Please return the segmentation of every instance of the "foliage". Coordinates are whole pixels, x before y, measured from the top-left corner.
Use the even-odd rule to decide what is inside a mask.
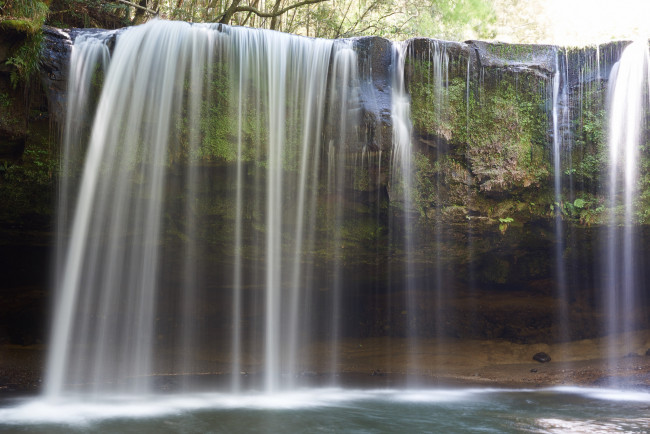
[[[430,0],[425,10],[418,21],[415,30],[420,35],[452,40],[483,39],[493,38],[496,34],[495,26],[497,15],[491,1],[483,0],[457,0],[453,1],[443,0]]]
[[[14,51],[12,55],[7,59],[6,64],[14,67],[10,74],[10,82],[15,89],[19,82],[26,82],[30,80],[33,75],[37,72],[39,68],[43,39],[43,35],[39,32],[25,39],[18,49]]]
[[[25,36],[21,43],[10,52],[5,64],[11,67],[10,77],[11,83],[14,88],[21,82],[27,82],[39,68],[41,49],[43,38],[40,30],[49,12],[48,6],[41,0],[17,0],[10,2],[3,2],[0,8],[0,30],[11,30]]]
[[[31,33],[36,33],[40,28],[46,19],[49,9],[47,5],[42,0],[9,0],[7,1],[0,1],[0,20],[3,21],[10,19],[19,19],[30,26]]]
[[[415,130],[427,136],[438,137],[452,143],[460,143],[466,141],[467,110],[466,103],[466,82],[459,76],[452,78],[449,83],[444,83],[439,87],[431,83],[425,72],[430,70],[429,62],[414,62],[414,78],[410,84],[409,91],[411,98],[411,113]]]
[[[602,223],[605,215],[606,209],[603,197],[582,191],[582,196],[574,199],[573,202],[569,200],[561,203],[556,203],[551,206],[553,213],[559,209],[562,215],[563,219],[565,219],[584,226],[589,226]]]
[[[511,217],[506,217],[504,218],[499,218],[499,230],[503,235],[507,231],[509,224],[514,222],[514,219]]]
[[[549,2],[533,0],[492,0],[493,7],[496,12],[496,17],[493,23],[495,31],[494,39],[502,41],[516,43],[538,43],[547,41],[549,38],[549,31],[552,27],[548,16],[546,12]]]
[[[427,217],[427,212],[430,208],[434,208],[438,202],[438,198],[436,185],[436,170],[429,159],[425,154],[419,152],[414,155],[413,159],[415,170],[415,175],[414,177],[415,183],[413,191],[413,204],[419,212],[422,217]]]
[[[110,0],[52,0],[50,7],[50,13],[48,19],[48,24],[57,27],[74,27],[87,28],[92,27],[105,28],[109,29],[123,27],[132,24],[132,9],[126,5]]]
[[[638,186],[639,194],[636,205],[637,213],[637,218],[640,223],[645,224],[650,222],[650,143],[645,143],[640,150],[641,155],[639,166],[640,177],[637,186]]]
[[[477,177],[481,190],[488,191],[505,191],[517,185],[525,187],[539,184],[544,177],[548,175],[548,162],[544,146],[546,134],[546,120],[541,93],[534,86],[527,88],[523,85],[527,77],[520,75],[518,86],[514,84],[515,80],[509,77],[503,77],[493,86],[485,85],[482,90],[481,99],[470,99],[470,112],[467,156],[472,173]]]
[[[9,107],[11,104],[11,98],[8,94],[4,92],[0,92],[0,107]]]
[[[383,36],[393,39],[405,39],[416,34],[461,40],[469,38],[491,38],[494,34],[495,12],[489,0],[458,0],[451,2],[444,0],[427,0],[423,2],[415,0],[276,0],[267,2],[256,0],[52,0],[50,24],[65,27],[102,27],[113,28],[130,24],[137,24],[157,16],[164,19],[181,20],[192,22],[219,22],[229,24],[272,29],[314,37],[338,38],[365,35]]]

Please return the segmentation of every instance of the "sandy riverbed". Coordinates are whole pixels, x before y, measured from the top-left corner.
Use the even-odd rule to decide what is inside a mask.
[[[616,383],[620,387],[650,388],[650,355],[645,354],[650,348],[650,331],[642,331],[608,340],[604,338],[578,341],[565,344],[543,344],[525,345],[502,341],[453,341],[419,340],[416,346],[409,346],[408,340],[393,338],[375,338],[359,340],[346,340],[341,342],[339,356],[336,362],[341,384],[361,385],[366,387],[455,385],[462,386],[529,387],[545,387],[561,385],[608,386]],[[0,394],[36,393],[41,389],[46,352],[43,346],[26,346],[0,345]],[[324,378],[331,369],[330,346],[323,344],[315,344],[305,350],[311,360],[310,375]],[[221,366],[202,373],[214,376],[225,375],[227,363],[222,360],[212,366]],[[532,357],[537,352],[544,352],[551,356],[551,362],[541,363],[534,361]],[[260,375],[260,370],[254,363],[245,367],[248,376]],[[173,373],[162,370],[158,374],[163,377]],[[602,358],[611,351],[613,358]]]

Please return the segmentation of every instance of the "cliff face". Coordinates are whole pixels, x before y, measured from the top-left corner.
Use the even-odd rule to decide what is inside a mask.
[[[554,318],[557,301],[554,290],[556,278],[554,224],[559,209],[564,236],[563,255],[570,284],[571,338],[592,337],[601,332],[593,319],[598,316],[598,258],[602,256],[601,229],[609,217],[603,194],[603,173],[606,167],[605,136],[605,97],[608,75],[625,45],[617,42],[594,49],[569,50],[551,46],[512,45],[474,41],[459,43],[420,38],[409,41],[405,69],[406,88],[411,100],[414,179],[410,209],[406,209],[386,171],[392,147],[391,93],[392,44],[382,38],[362,38],[352,41],[359,60],[361,132],[348,145],[350,154],[373,153],[373,164],[359,166],[350,161],[345,169],[348,177],[341,243],[346,250],[338,260],[323,253],[321,269],[330,261],[343,260],[344,274],[359,274],[359,291],[350,298],[350,305],[360,306],[344,330],[369,336],[405,334],[409,326],[402,303],[388,298],[401,289],[406,262],[411,260],[417,297],[438,291],[447,299],[445,307],[432,314],[425,305],[417,315],[422,330],[441,328],[446,336],[504,338],[522,343],[556,339],[560,335]],[[7,60],[23,36],[19,32],[2,34],[0,41],[0,192],[3,198],[0,226],[4,256],[20,266],[5,266],[4,298],[13,300],[25,288],[47,288],[47,246],[53,246],[52,226],[61,130],[64,121],[66,70],[75,33],[45,27],[40,81],[12,86]],[[209,242],[222,247],[230,243],[228,225],[234,217],[214,200],[200,207],[207,221],[216,216],[214,231],[205,235]],[[232,164],[219,140],[229,140],[228,134],[216,134],[206,171],[219,180]],[[412,214],[414,241],[412,256],[405,255],[400,236],[389,233],[387,228],[406,213]],[[23,297],[24,304],[9,308],[21,318],[42,318],[43,292],[39,292],[34,313],[34,298]],[[561,198],[554,191],[554,142],[561,140]],[[0,338],[18,342],[22,321],[0,324]],[[650,177],[642,174],[641,211],[650,197]],[[215,131],[230,128],[217,119],[204,127]],[[643,239],[647,236],[645,211],[638,213]],[[169,243],[179,242],[177,233],[168,233]],[[389,262],[391,271],[377,270]],[[647,167],[648,155],[643,156],[642,167]]]
[[[57,30],[47,28],[43,30],[45,49],[42,56],[40,73],[26,79],[20,76],[18,69],[23,59],[22,54],[33,38],[32,32],[19,26],[7,27],[7,21],[3,21],[0,32],[0,199],[0,268],[3,278],[0,284],[0,341],[28,345],[43,339],[46,317],[47,295],[50,264],[49,253],[54,244],[53,228],[59,147],[59,115],[65,113],[60,104],[64,97],[65,76],[61,66],[68,60],[67,51],[59,48],[67,38],[56,37],[57,44],[52,44],[51,34],[60,34]],[[64,63],[51,62],[60,53],[59,59]]]

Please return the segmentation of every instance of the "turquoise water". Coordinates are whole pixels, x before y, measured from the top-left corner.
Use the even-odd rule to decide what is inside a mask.
[[[163,395],[95,400],[68,398],[57,402],[38,399],[5,399],[0,402],[0,431],[34,433],[103,432],[110,433],[357,433],[425,433],[482,432],[487,433],[650,432],[650,393],[643,391],[620,391],[601,389],[561,388],[538,390],[472,389],[390,390],[311,389],[275,394],[244,394],[238,395],[214,393],[173,395]]]

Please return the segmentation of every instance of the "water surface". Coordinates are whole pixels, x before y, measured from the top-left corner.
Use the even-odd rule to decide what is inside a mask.
[[[200,432],[303,433],[326,432],[369,433],[410,432],[553,432],[648,432],[650,425],[650,393],[643,391],[619,391],[607,389],[561,388],[539,390],[475,389],[381,390],[354,390],[322,388],[272,394],[260,393],[235,394],[214,393],[120,397],[89,401],[82,398],[69,397],[61,400],[27,399],[5,399],[0,402],[0,431],[36,433],[101,432],[141,433],[146,432]]]

